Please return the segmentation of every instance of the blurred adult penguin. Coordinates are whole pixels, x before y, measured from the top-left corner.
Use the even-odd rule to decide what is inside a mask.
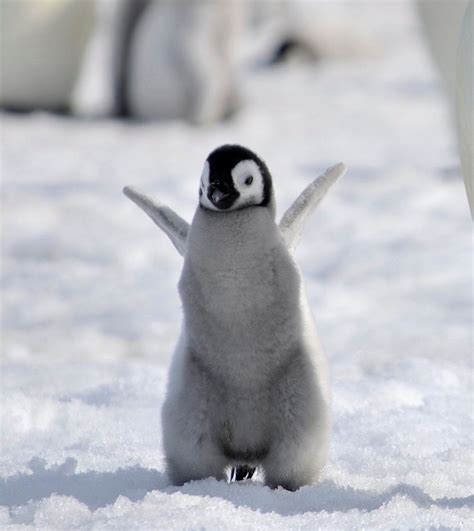
[[[118,17],[114,61],[114,90],[116,107],[119,114],[145,120],[182,119],[200,124],[211,123],[232,114],[238,107],[236,84],[236,40],[242,21],[243,4],[236,0],[223,0],[216,2],[192,2],[181,0],[123,0]]]
[[[469,0],[417,0],[418,13],[422,24],[422,28],[435,63],[439,70],[446,90],[452,101],[454,101],[456,92],[456,59],[460,30],[464,13]]]
[[[473,98],[474,88],[473,84],[474,66],[473,40],[474,8],[474,1],[470,0],[463,19],[459,40],[457,55],[456,111],[458,135],[464,180],[472,217],[474,217],[473,172],[473,127],[474,119]]]
[[[380,46],[360,12],[360,6],[337,2],[314,2],[287,0],[281,0],[277,2],[267,2],[255,1],[252,6],[256,23],[265,25],[273,35],[274,50],[270,58],[270,63],[297,62],[310,64],[322,61],[350,61],[364,58],[377,57]]]
[[[94,26],[95,0],[1,0],[0,5],[0,106],[19,111],[41,108],[47,110],[64,111],[68,109],[88,40]]]
[[[472,20],[473,0],[417,0],[418,11],[426,38],[435,63],[439,70],[445,90],[449,98],[452,114],[456,120],[459,149],[464,180],[472,216],[474,212],[474,199],[472,190],[473,172],[472,146],[473,142],[473,122],[474,118],[472,105],[473,81],[473,37]]]

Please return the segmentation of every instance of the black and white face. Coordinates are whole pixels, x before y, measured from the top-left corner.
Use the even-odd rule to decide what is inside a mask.
[[[240,146],[232,145],[225,145],[213,151],[205,162],[201,178],[199,194],[201,206],[210,210],[219,211],[230,211],[252,206],[267,206],[271,192],[271,177],[264,163],[253,153],[249,150]]]

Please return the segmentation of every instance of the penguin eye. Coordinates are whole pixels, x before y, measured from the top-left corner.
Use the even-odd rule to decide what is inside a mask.
[[[249,186],[252,184],[253,180],[253,176],[250,176],[246,178],[245,183],[248,187]]]

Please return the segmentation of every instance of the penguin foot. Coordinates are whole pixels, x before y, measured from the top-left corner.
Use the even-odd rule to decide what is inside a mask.
[[[247,479],[251,479],[256,471],[256,467],[254,467],[247,465],[239,465],[232,468],[230,478],[230,482],[237,481],[241,481]]]

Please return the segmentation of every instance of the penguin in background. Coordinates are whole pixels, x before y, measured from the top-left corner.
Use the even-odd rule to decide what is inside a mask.
[[[265,163],[252,151],[237,145],[224,145],[212,152],[205,162],[199,186],[199,202],[191,226],[169,208],[128,187],[123,190],[169,237],[185,261],[178,287],[184,311],[183,325],[170,370],[166,398],[162,411],[163,440],[169,478],[176,485],[210,476],[224,480],[227,468],[232,467],[231,480],[252,477],[257,466],[263,470],[266,485],[294,490],[317,480],[326,461],[330,429],[330,393],[325,357],[320,347],[306,297],[301,276],[293,254],[307,219],[329,188],[346,171],[343,163],[334,166],[308,186],[286,212],[278,225],[275,221],[275,201],[271,175]]]
[[[147,120],[183,119],[198,124],[212,123],[231,115],[239,108],[236,67],[236,41],[242,22],[243,4],[237,0],[224,0],[216,2],[191,2],[180,0],[124,0],[117,9],[113,57],[114,97],[118,115]]]
[[[93,32],[96,8],[95,0],[78,1],[74,0],[0,0],[0,107],[11,111],[28,112],[37,109],[66,113],[70,111],[74,91],[90,36]]]
[[[468,0],[425,0],[416,0],[416,7],[423,34],[434,62],[440,74],[444,89],[451,102],[455,100],[456,94],[456,59],[460,30],[464,13],[468,4]]]
[[[441,77],[445,92],[449,99],[450,109],[456,124],[460,160],[471,217],[474,218],[473,167],[473,123],[474,119],[473,102],[473,68],[474,62],[473,39],[473,16],[474,4],[473,0],[436,0],[417,0],[417,10],[424,34],[430,51]]]
[[[379,54],[380,44],[357,7],[347,3],[333,2],[296,2],[292,0],[281,0],[277,2],[266,2],[254,1],[253,6],[257,23],[264,26],[258,30],[268,31],[272,36],[273,46],[267,52],[270,65],[291,62],[296,62],[310,65],[326,61],[351,61],[361,59],[376,58]]]
[[[458,43],[457,54],[456,89],[456,113],[458,138],[462,168],[466,192],[470,209],[471,217],[474,218],[474,194],[473,190],[474,172],[473,144],[474,112],[473,98],[474,90],[474,52],[473,48],[474,6],[474,1],[470,0],[465,11],[461,26]]]

